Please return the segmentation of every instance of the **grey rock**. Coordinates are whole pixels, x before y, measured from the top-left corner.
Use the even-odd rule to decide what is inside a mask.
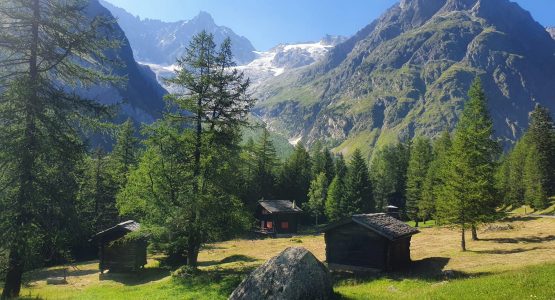
[[[282,253],[268,261],[251,273],[236,289],[229,298],[231,300],[257,300],[261,299],[272,300],[300,300],[323,299],[333,299],[333,294],[332,281],[328,270],[313,254],[304,248],[296,247],[292,247],[283,251]]]

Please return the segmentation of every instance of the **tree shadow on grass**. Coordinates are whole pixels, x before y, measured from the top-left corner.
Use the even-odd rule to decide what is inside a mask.
[[[546,248],[538,247],[534,247],[532,248],[525,248],[507,249],[503,249],[483,250],[467,250],[470,252],[481,254],[511,254],[520,253],[537,250],[544,249]]]
[[[335,281],[345,280],[351,283],[359,284],[381,279],[388,279],[396,281],[402,281],[408,279],[413,279],[431,282],[439,282],[452,279],[459,279],[482,276],[492,274],[487,272],[471,274],[455,270],[450,270],[444,271],[445,266],[449,263],[450,258],[444,257],[431,257],[416,261],[415,261],[403,268],[392,272],[383,272],[371,274],[361,275],[352,274],[348,276],[343,275],[339,277],[334,275]]]
[[[482,241],[487,241],[499,243],[539,243],[555,241],[555,235],[548,235],[550,236],[542,237],[527,237],[505,238],[491,238],[479,239]]]
[[[25,281],[30,282],[42,280],[46,280],[47,278],[56,277],[67,277],[67,278],[84,276],[93,274],[98,273],[98,269],[88,269],[82,268],[78,265],[74,266],[69,266],[64,268],[48,269],[40,269],[31,271],[25,275]]]
[[[137,272],[129,273],[111,273],[99,274],[99,279],[102,281],[113,281],[121,283],[125,285],[132,286],[145,284],[149,282],[156,281],[169,276],[170,274],[170,270],[166,268],[146,268]]]
[[[530,216],[512,216],[510,215],[500,220],[503,222],[508,222],[525,221],[529,221],[538,219],[538,217]]]

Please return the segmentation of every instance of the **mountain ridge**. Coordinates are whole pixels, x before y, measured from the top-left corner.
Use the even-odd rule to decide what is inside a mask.
[[[518,138],[527,125],[528,114],[538,102],[555,111],[555,105],[550,86],[555,86],[555,42],[541,25],[535,21],[529,13],[508,0],[404,0],[391,8],[348,40],[332,49],[325,59],[313,66],[284,78],[277,77],[267,84],[270,89],[256,95],[261,99],[255,111],[275,129],[290,137],[302,137],[302,141],[309,145],[317,140],[323,140],[337,151],[348,154],[356,148],[364,148],[370,156],[371,149],[399,140],[405,140],[418,135],[435,136],[444,129],[453,129],[466,98],[466,92],[475,76],[479,76],[484,83],[497,134],[507,145]]]
[[[216,44],[221,44],[225,38],[229,36],[232,41],[232,50],[238,64],[243,64],[251,62],[255,57],[254,53],[255,49],[249,40],[243,36],[238,35],[229,28],[224,26],[218,26],[210,14],[204,11],[199,12],[197,16],[190,20],[182,21],[168,22],[152,19],[145,19],[135,16],[123,9],[103,0],[99,2],[110,11],[118,20],[118,22],[126,34],[134,51],[136,59],[142,63],[148,63],[160,65],[171,65],[175,63],[176,59],[182,56],[193,35],[205,30],[213,34]]]

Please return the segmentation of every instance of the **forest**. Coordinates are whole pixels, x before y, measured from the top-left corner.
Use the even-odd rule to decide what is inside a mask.
[[[539,210],[549,206],[549,197],[555,195],[555,127],[549,110],[539,105],[531,112],[528,129],[509,150],[495,136],[484,89],[478,75],[468,92],[468,97],[454,131],[439,132],[432,137],[418,136],[373,150],[369,157],[357,148],[349,158],[333,151],[323,141],[307,145],[298,143],[287,158],[278,154],[266,126],[253,124],[249,118],[255,100],[249,92],[250,80],[235,67],[230,39],[217,46],[211,33],[202,32],[195,36],[180,59],[175,76],[166,80],[173,90],[165,97],[166,105],[162,118],[150,124],[136,124],[131,120],[117,122],[118,105],[105,106],[77,92],[95,85],[123,85],[126,78],[110,72],[110,66],[120,63],[110,52],[120,46],[120,41],[106,39],[114,20],[101,17],[91,19],[84,14],[85,1],[10,0],[0,3],[1,24],[15,29],[0,31],[0,241],[0,274],[4,284],[2,299],[16,297],[20,293],[23,273],[37,268],[93,259],[97,256],[97,245],[87,241],[96,233],[125,220],[134,220],[142,224],[141,234],[148,234],[151,243],[149,251],[163,254],[167,265],[197,267],[199,251],[208,243],[224,241],[249,233],[255,225],[254,212],[259,199],[289,199],[307,212],[301,223],[308,227],[334,222],[354,214],[384,212],[388,206],[397,206],[405,219],[420,224],[434,219],[437,224],[455,227],[461,231],[461,250],[467,250],[465,231],[470,231],[473,239],[478,239],[476,227],[503,218],[502,208],[526,205]],[[262,134],[244,139],[245,133],[261,127]],[[96,142],[99,136],[109,137],[113,144],[107,145]]]

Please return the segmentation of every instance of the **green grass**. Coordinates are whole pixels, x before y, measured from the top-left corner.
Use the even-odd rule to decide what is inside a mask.
[[[461,278],[451,280],[419,278],[407,278],[392,276],[386,276],[382,278],[369,279],[360,281],[351,279],[340,282],[336,287],[336,291],[345,299],[501,299],[543,299],[550,300],[555,299],[555,264],[551,264],[543,266],[534,266],[499,274],[487,275],[475,275],[470,277],[460,274]]]
[[[436,221],[435,220],[431,220],[429,221],[423,222],[419,222],[419,228],[427,228],[434,227],[436,225]],[[406,223],[409,225],[415,227],[415,225],[416,225],[414,221],[410,221]]]

